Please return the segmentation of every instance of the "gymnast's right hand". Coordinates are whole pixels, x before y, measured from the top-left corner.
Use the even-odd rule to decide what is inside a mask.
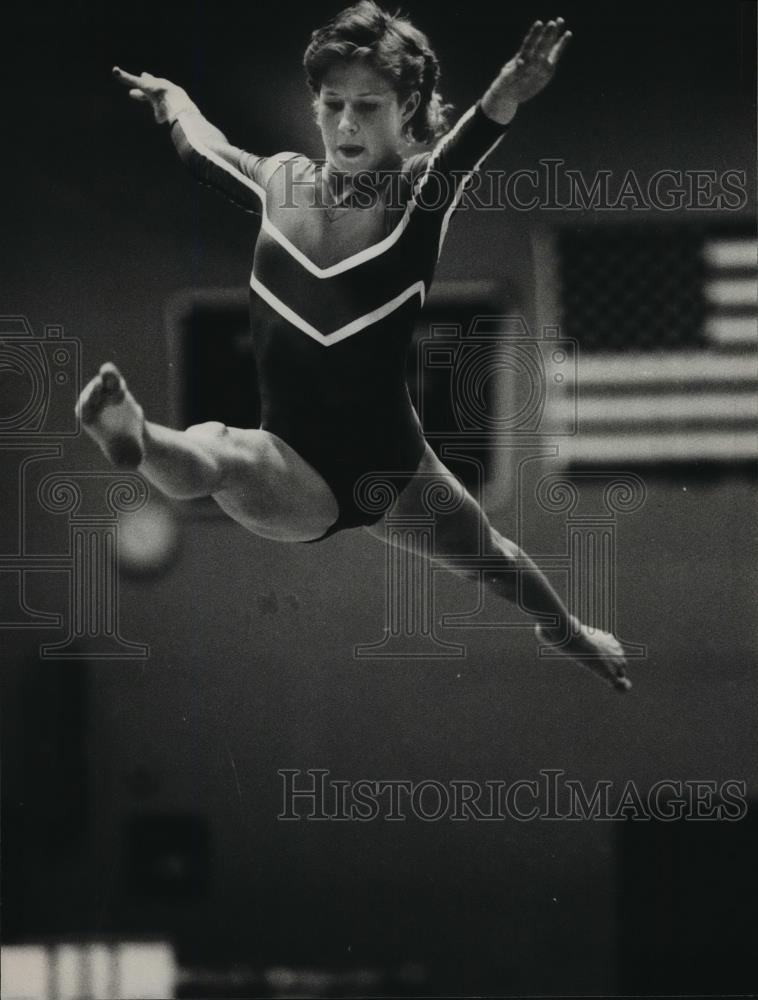
[[[172,122],[180,111],[195,107],[185,90],[168,80],[156,77],[151,74],[144,72],[138,76],[128,73],[116,66],[112,69],[116,80],[129,88],[129,96],[135,100],[151,105],[156,123]]]

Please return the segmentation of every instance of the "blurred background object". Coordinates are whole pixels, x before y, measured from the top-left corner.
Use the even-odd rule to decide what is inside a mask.
[[[147,1000],[171,1000],[175,995],[176,971],[172,949],[167,943],[141,941],[99,942],[70,942],[41,945],[25,945],[3,946],[0,950],[0,971],[2,975],[2,996],[8,1000],[132,1000],[137,997]]]

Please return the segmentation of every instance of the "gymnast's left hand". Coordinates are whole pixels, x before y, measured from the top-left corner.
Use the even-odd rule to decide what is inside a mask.
[[[180,111],[194,108],[193,103],[184,89],[164,78],[156,77],[149,73],[143,72],[139,76],[127,72],[116,66],[113,70],[114,77],[120,83],[129,88],[129,96],[136,101],[150,104],[156,122],[163,123],[173,120]]]
[[[482,100],[483,109],[490,117],[506,125],[513,116],[519,105],[535,96],[544,89],[554,76],[558,62],[572,35],[566,28],[562,17],[544,24],[540,21],[534,22],[524,39],[517,54],[506,63]]]

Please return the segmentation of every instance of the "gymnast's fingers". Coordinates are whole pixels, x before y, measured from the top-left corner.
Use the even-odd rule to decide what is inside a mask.
[[[168,80],[156,77],[150,73],[144,72],[138,76],[125,72],[118,67],[114,67],[113,72],[116,79],[120,82],[133,88],[137,88],[149,95],[159,93],[163,91],[170,85]]]
[[[566,47],[572,37],[571,31],[567,29],[559,38],[553,47],[549,55],[548,59],[551,64],[556,65],[559,59]]]
[[[117,66],[113,66],[113,74],[117,81],[125,85],[132,87],[139,87],[141,84],[141,78],[133,74],[131,74],[121,69]]]
[[[540,20],[533,23],[523,41],[518,54],[523,59],[528,60],[533,55],[535,48],[538,44],[544,29],[543,23]]]
[[[554,45],[559,32],[559,28],[555,21],[551,20],[547,24],[543,30],[539,39],[535,54],[541,58],[546,58]]]

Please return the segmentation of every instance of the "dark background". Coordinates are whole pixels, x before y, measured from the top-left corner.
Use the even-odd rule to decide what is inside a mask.
[[[6,940],[32,940],[44,935],[158,933],[173,939],[184,964],[391,966],[414,960],[428,967],[436,990],[504,993],[750,991],[742,891],[753,877],[739,827],[718,824],[705,844],[693,824],[661,850],[691,863],[638,866],[661,853],[606,823],[281,824],[279,768],[329,767],[334,778],[517,780],[554,766],[583,781],[745,780],[755,794],[755,553],[753,484],[742,474],[705,478],[687,470],[659,470],[642,510],[619,522],[619,623],[622,636],[649,645],[649,657],[634,669],[634,692],[622,701],[569,664],[538,664],[527,630],[468,632],[465,661],[356,661],[351,648],[380,637],[384,551],[362,532],[339,535],[322,546],[276,546],[224,521],[184,515],[179,559],[160,578],[122,580],[121,633],[151,647],[147,662],[52,662],[39,659],[40,631],[3,632],[4,922]],[[82,377],[115,360],[152,420],[168,420],[165,309],[171,295],[189,287],[245,288],[256,222],[197,185],[180,168],[166,133],[111,80],[111,65],[166,76],[182,84],[235,144],[259,152],[291,148],[320,153],[299,62],[311,30],[339,8],[334,4],[29,5],[4,10],[3,18],[2,311],[27,316],[38,334],[51,322],[82,342]],[[682,169],[745,170],[749,197],[742,221],[754,217],[755,4],[568,4],[550,11],[527,3],[412,4],[403,7],[432,38],[443,65],[443,93],[461,112],[480,94],[533,18],[563,15],[576,35],[553,86],[520,113],[495,165],[511,170],[554,156],[584,171]],[[462,215],[452,226],[437,278],[495,279],[508,308],[534,318],[530,232],[549,212]],[[172,898],[142,862],[161,837],[189,857]],[[103,469],[102,458],[89,441],[77,439],[46,469]],[[66,544],[56,519],[34,510],[26,529],[37,552]],[[36,608],[59,609],[65,597],[59,577],[35,579],[29,599]],[[553,526],[535,516],[523,541],[537,554],[561,544]],[[474,594],[452,577],[440,588],[442,611],[472,608]],[[651,941],[652,926],[700,928],[662,953]],[[2,490],[10,536],[19,494],[13,467]],[[493,503],[492,520],[505,533],[515,530],[515,513]]]

